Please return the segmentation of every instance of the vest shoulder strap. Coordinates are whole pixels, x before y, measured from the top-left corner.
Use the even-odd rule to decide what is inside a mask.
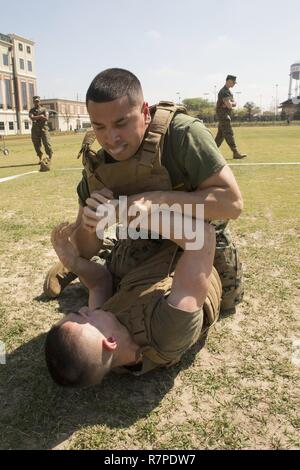
[[[161,135],[165,135],[172,120],[175,114],[179,112],[187,114],[187,109],[183,106],[179,106],[172,102],[166,101],[160,101],[154,108],[156,109],[153,120],[150,125],[150,131],[161,134]]]
[[[94,142],[96,138],[95,134],[93,130],[94,129],[88,129],[85,135],[84,136],[80,150],[77,156],[77,158],[80,158],[81,155],[84,154],[88,147],[90,147]]]
[[[174,116],[179,112],[183,113],[187,113],[186,108],[182,106],[176,106],[173,102],[165,101],[160,101],[158,104],[150,108],[151,115],[154,113],[153,118],[150,124],[148,133],[143,143],[140,164],[147,166],[153,166],[155,159],[158,155],[158,151],[159,147],[162,148],[164,137]]]
[[[88,129],[83,139],[81,147],[77,157],[78,158],[82,157],[82,163],[88,177],[92,175],[99,164],[100,160],[103,158],[100,151],[96,152],[90,148],[96,139],[97,138],[93,129]]]

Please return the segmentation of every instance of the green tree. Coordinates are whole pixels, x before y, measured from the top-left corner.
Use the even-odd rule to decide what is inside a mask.
[[[207,122],[210,122],[214,120],[215,111],[215,107],[214,103],[202,98],[198,97],[196,98],[188,98],[183,100],[182,102],[190,113],[190,114],[194,115]]]
[[[200,111],[204,108],[206,108],[208,104],[208,102],[207,100],[200,97],[195,97],[197,98],[187,98],[182,101],[182,102],[189,112],[190,111]]]
[[[244,120],[246,118],[247,114],[248,114],[246,109],[242,108],[237,108],[235,109],[234,110],[234,116],[235,116],[237,120]]]
[[[197,115],[200,119],[202,119],[206,122],[213,122],[214,120],[215,112],[215,108],[213,104],[209,103],[207,103],[207,105],[201,109]]]
[[[254,102],[246,102],[244,106],[244,107],[246,110],[248,115],[248,119],[251,120],[255,114],[259,114],[260,112],[260,108],[257,106],[256,106]]]

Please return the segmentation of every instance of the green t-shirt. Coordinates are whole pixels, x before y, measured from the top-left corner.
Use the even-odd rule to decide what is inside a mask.
[[[224,99],[229,99],[233,100],[233,95],[230,90],[230,89],[226,87],[226,85],[219,91],[218,96],[217,104],[216,108],[216,112],[218,115],[219,116],[226,115],[230,114],[232,110],[226,107],[224,107]]]
[[[182,113],[177,113],[170,125],[165,138],[162,156],[162,163],[168,171],[170,176],[173,188],[183,183],[184,185],[183,189],[187,191],[192,191],[196,189],[198,185],[210,176],[217,172],[225,166],[226,162],[215,143],[211,132],[206,128],[202,122],[195,118]],[[85,171],[83,171],[83,177],[77,187],[77,191],[80,205],[85,206],[85,200],[89,197],[89,191]],[[107,154],[107,162],[112,163],[114,160]]]
[[[30,109],[29,114],[30,119],[32,115],[33,116],[40,116],[42,115],[46,117],[47,119],[48,115],[48,111],[47,108],[40,106],[38,107],[34,107]],[[37,120],[39,121],[33,120],[32,123],[32,127],[36,129],[48,129],[48,125],[47,122],[49,121],[41,120]]]

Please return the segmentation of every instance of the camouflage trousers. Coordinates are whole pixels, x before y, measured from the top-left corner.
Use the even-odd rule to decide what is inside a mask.
[[[47,155],[51,158],[53,153],[50,141],[50,137],[48,129],[35,129],[33,126],[31,133],[31,137],[37,156],[40,157],[43,155],[42,148],[42,144],[44,145],[45,151]]]
[[[232,129],[230,117],[225,118],[220,118],[218,126],[218,131],[216,136],[215,141],[219,148],[224,140],[224,139],[232,151],[236,150],[236,145]]]
[[[227,223],[221,224],[212,224],[216,226],[216,248],[214,261],[214,265],[220,277],[222,285],[221,314],[226,315],[235,313],[235,306],[242,301],[244,292],[242,281],[242,265],[239,258],[237,248],[231,238],[230,232],[226,227]]]
[[[235,306],[242,301],[243,297],[242,272],[242,266],[239,258],[237,249],[231,238],[230,231],[226,228],[228,222],[216,221],[211,224],[215,226],[216,232],[216,248],[214,261],[214,265],[219,275],[222,286],[222,294],[220,311],[221,315],[227,315],[235,313]],[[114,246],[103,250],[99,253],[100,258],[104,259],[112,272],[114,272],[114,291],[116,291],[122,277],[158,252],[163,242],[162,240],[137,240],[133,242],[130,240],[114,241]]]

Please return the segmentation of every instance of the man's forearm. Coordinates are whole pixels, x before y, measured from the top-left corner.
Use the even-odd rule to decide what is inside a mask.
[[[180,194],[176,191],[162,193],[166,204],[170,205],[177,202],[183,206],[185,204],[192,204],[192,215],[196,218],[196,204],[204,204],[204,216],[205,220],[222,219],[235,219],[240,215],[242,207],[241,208],[241,203],[231,191],[226,188],[216,188],[212,187],[206,189],[189,192],[183,192]]]
[[[71,236],[71,240],[73,244],[74,244],[78,251],[80,256],[86,259],[89,259],[97,254],[101,248],[103,244],[103,240],[100,240],[97,236],[96,232],[90,232],[83,228],[81,223],[74,231]]]
[[[77,275],[89,291],[89,298],[88,305],[91,310],[101,307],[106,300],[112,295],[112,286],[110,273],[102,266],[96,263],[78,256],[71,260],[68,269]]]
[[[41,116],[41,115],[36,116],[32,115],[34,116],[30,116],[30,119],[36,121],[36,120],[40,120],[40,119],[45,116]]]
[[[111,280],[111,276],[107,270],[103,267],[96,263],[85,259],[81,257],[77,257],[72,268],[72,272],[76,273],[79,277],[82,283],[88,288],[89,292],[89,298],[88,305],[91,310],[101,307],[106,300],[112,295]]]
[[[204,216],[205,220],[222,219],[235,219],[240,215],[242,208],[242,202],[230,189],[210,187],[206,189],[193,191],[194,192],[176,191],[156,191],[142,194],[140,195],[150,199],[152,204],[165,204],[170,207],[174,204],[178,204],[182,212],[185,204],[190,204],[192,209],[192,216],[196,218],[196,204],[204,204]]]
[[[225,108],[229,109],[230,111],[233,107],[234,105],[235,107],[234,101],[229,98],[227,99],[225,99],[223,103]]]
[[[139,225],[140,229],[151,232],[153,234],[158,234],[172,241],[184,250],[197,250],[201,249],[204,235],[203,229],[209,224],[202,219],[194,218],[186,214],[181,214],[177,212],[165,209],[149,215],[141,220]]]

